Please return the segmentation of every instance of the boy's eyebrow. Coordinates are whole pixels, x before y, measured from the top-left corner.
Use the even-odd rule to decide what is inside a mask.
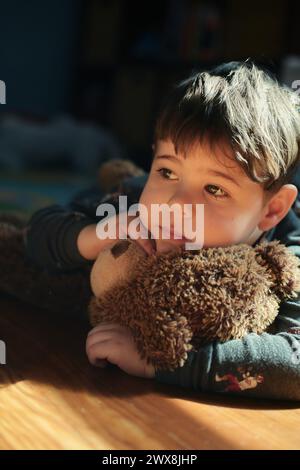
[[[236,185],[241,188],[241,186],[237,180],[228,174],[222,172],[218,170],[216,170],[210,169],[206,172],[213,175],[222,177],[232,182]],[[167,155],[163,154],[165,155],[160,155],[156,156],[156,158],[157,160],[161,158],[172,160],[178,162],[180,161],[178,157],[176,157],[173,155]]]
[[[176,157],[177,156],[164,154],[162,155],[155,156],[156,161],[158,159],[162,159],[162,158],[176,161],[177,162],[181,161]]]
[[[224,178],[229,180],[235,184],[239,187],[241,188],[241,186],[238,182],[238,181],[228,174],[226,174],[222,172],[217,170],[211,170],[213,169],[209,170],[208,169],[208,173],[212,174],[216,176],[220,176]]]

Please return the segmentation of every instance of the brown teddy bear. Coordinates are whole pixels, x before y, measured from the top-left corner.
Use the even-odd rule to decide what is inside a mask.
[[[141,356],[149,361],[158,369],[173,369],[184,364],[187,357],[187,352],[207,342],[215,340],[224,341],[240,338],[251,332],[262,333],[274,320],[277,315],[280,301],[297,296],[296,291],[300,291],[300,280],[299,259],[277,240],[270,242],[264,242],[254,247],[244,244],[215,248],[205,248],[193,252],[189,251],[164,253],[147,256],[141,248],[132,240],[122,240],[100,254],[95,262],[91,271],[91,285],[94,295],[89,304],[89,315],[93,327],[102,322],[115,322],[130,328]]]

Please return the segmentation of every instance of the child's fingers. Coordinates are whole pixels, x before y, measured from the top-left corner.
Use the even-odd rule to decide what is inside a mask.
[[[127,215],[127,219],[126,224],[122,219],[121,221],[119,215],[117,219],[118,225],[118,238],[121,239],[120,234],[121,234],[135,242],[138,243],[141,248],[149,255],[155,253],[156,249],[156,243],[154,239],[151,239],[151,232],[147,230],[147,229],[143,224],[139,217],[138,223],[131,224],[132,221],[136,219],[136,216],[131,216]]]
[[[98,342],[93,344],[88,347],[87,348],[87,355],[89,360],[93,365],[102,364],[103,364],[108,361],[113,363],[113,348],[112,343],[109,339],[104,341]]]
[[[150,240],[136,239],[137,240],[133,240],[149,255],[151,255],[155,253],[155,249],[153,245]]]
[[[112,339],[112,333],[109,331],[105,331],[107,332],[96,332],[93,334],[87,337],[86,344],[86,350],[91,347],[95,344],[100,343],[103,341],[110,340]]]
[[[129,224],[128,231],[128,235],[131,239],[139,244],[146,252],[149,255],[153,254],[156,250],[156,244],[155,240],[151,238],[151,233],[143,224],[141,220],[140,218],[139,221],[139,237],[137,238],[133,228],[132,232],[131,227]]]
[[[86,351],[89,361],[95,366],[97,362],[99,363],[107,359],[101,347],[102,342],[97,342],[93,344],[87,344],[86,347]]]
[[[95,363],[93,365],[97,367],[104,368],[108,365],[108,361],[104,359],[98,359],[98,357],[95,361]]]
[[[86,350],[94,345],[94,344],[103,342],[108,340],[111,341],[121,341],[129,336],[129,332],[128,329],[119,325],[114,325],[113,328],[110,324],[103,328],[100,324],[99,327],[94,328],[88,335],[86,341]]]
[[[91,330],[89,331],[88,336],[90,336],[94,334],[99,331],[105,331],[112,330],[120,328],[120,325],[115,323],[113,323],[103,322],[95,327]]]

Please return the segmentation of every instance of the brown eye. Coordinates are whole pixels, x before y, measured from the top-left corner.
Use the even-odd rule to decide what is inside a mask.
[[[157,171],[164,179],[173,180],[177,179],[176,175],[174,175],[174,173],[169,169],[164,167],[157,170]],[[175,177],[171,177],[172,174]]]
[[[219,198],[223,198],[228,197],[227,193],[222,189],[219,187],[215,185],[211,185],[211,184],[206,186],[206,189],[209,194],[218,199]],[[209,189],[209,190],[207,189],[208,187]]]

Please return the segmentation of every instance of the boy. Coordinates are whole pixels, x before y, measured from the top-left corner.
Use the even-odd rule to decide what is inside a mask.
[[[136,201],[150,209],[151,204],[204,204],[204,247],[246,243],[254,245],[264,240],[278,239],[300,257],[300,222],[292,208],[297,196],[297,187],[290,183],[299,163],[300,123],[297,96],[277,84],[275,80],[252,64],[235,62],[223,65],[209,72],[197,73],[179,84],[170,95],[157,120],[154,142],[154,156],[149,176],[145,185],[137,195]],[[161,382],[180,385],[198,390],[236,393],[249,396],[300,400],[300,300],[296,299],[282,303],[272,331],[261,335],[250,334],[240,340],[234,340],[224,343],[214,342],[189,355],[185,365],[172,372],[157,372],[152,365],[140,359],[129,331],[118,325],[106,324],[97,326],[89,334],[87,340],[87,354],[92,364],[104,366],[107,362],[115,364],[129,374],[156,379]],[[89,203],[74,202],[69,210],[55,206],[40,211],[33,216],[27,232],[27,248],[29,256],[38,263],[57,269],[72,269],[91,262],[110,241],[97,239],[95,210],[97,197]],[[174,233],[169,240],[163,239],[161,230],[156,240],[156,251],[161,252],[182,248],[186,240],[175,240]],[[148,253],[153,249],[150,240],[137,240]],[[150,215],[146,221],[141,217],[142,226],[151,227]]]

